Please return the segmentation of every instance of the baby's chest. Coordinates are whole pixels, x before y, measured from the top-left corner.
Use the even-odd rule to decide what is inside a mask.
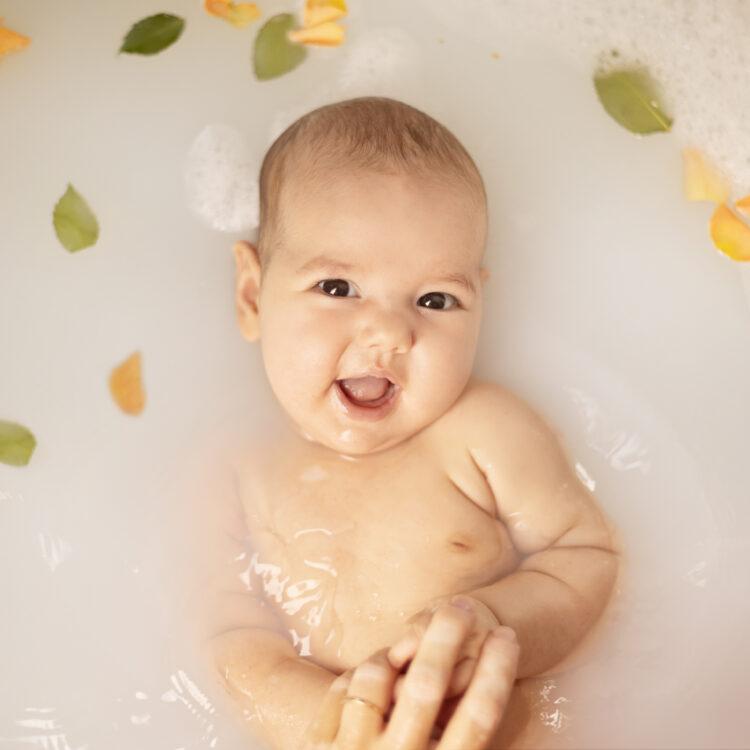
[[[477,588],[512,570],[517,559],[504,526],[464,492],[444,470],[429,463],[371,466],[369,471],[337,470],[325,463],[300,461],[261,486],[245,505],[253,563],[252,580],[276,606],[301,651],[329,662],[335,651],[346,664],[346,633],[358,632],[357,642],[368,642],[369,653],[376,648],[372,642],[388,642],[408,617],[436,597]],[[471,480],[457,476],[460,485],[470,490]]]

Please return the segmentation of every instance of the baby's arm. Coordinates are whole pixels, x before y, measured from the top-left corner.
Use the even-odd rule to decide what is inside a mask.
[[[336,675],[298,656],[277,615],[264,599],[262,592],[251,591],[241,578],[248,570],[248,553],[242,541],[245,533],[244,517],[231,482],[211,482],[205,490],[210,505],[197,515],[196,531],[203,579],[197,586],[190,607],[204,659],[221,688],[228,693],[233,707],[250,732],[261,738],[274,750],[296,750],[304,745],[303,737]]]
[[[518,677],[538,674],[552,667],[572,651],[601,614],[611,593],[617,573],[618,559],[610,528],[592,496],[576,477],[552,431],[526,407],[494,385],[482,383],[468,396],[465,414],[469,428],[468,451],[490,486],[496,499],[498,516],[505,524],[522,561],[515,572],[490,585],[466,593],[488,605],[501,622],[515,629],[521,648]]]

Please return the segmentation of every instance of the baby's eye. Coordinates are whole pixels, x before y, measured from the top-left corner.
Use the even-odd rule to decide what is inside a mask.
[[[419,297],[418,304],[423,300],[425,301],[424,306],[430,309],[443,310],[454,308],[459,306],[459,302],[456,297],[450,294],[441,292],[432,292]]]
[[[347,290],[353,290],[353,286],[348,281],[340,279],[327,279],[319,282],[316,286],[328,296],[338,296],[342,297],[355,296],[347,293]]]

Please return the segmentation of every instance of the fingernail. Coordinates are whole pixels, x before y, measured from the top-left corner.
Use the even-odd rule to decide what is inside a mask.
[[[473,603],[469,598],[458,596],[451,599],[450,603],[454,606],[473,613],[474,609]]]
[[[511,642],[515,642],[517,640],[515,632],[513,629],[507,626],[499,626],[492,631],[492,635],[497,638]]]
[[[395,667],[401,667],[408,656],[410,652],[411,646],[409,641],[403,640],[394,645],[388,652],[388,659]]]

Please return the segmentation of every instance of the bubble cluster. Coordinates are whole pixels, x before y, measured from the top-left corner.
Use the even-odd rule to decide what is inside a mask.
[[[501,49],[534,42],[561,53],[589,76],[602,65],[646,66],[660,86],[665,107],[674,119],[672,134],[680,146],[699,147],[732,181],[734,198],[750,193],[750,4],[744,0],[568,0],[562,3],[551,0],[486,0],[480,4],[491,20],[491,32]],[[474,19],[484,15],[475,9]]]
[[[210,227],[216,230],[230,232],[246,230],[257,225],[259,208],[258,202],[257,159],[251,159],[245,138],[239,131],[226,125],[212,124],[203,129],[192,144],[185,168],[185,181],[187,197],[190,209]]]

